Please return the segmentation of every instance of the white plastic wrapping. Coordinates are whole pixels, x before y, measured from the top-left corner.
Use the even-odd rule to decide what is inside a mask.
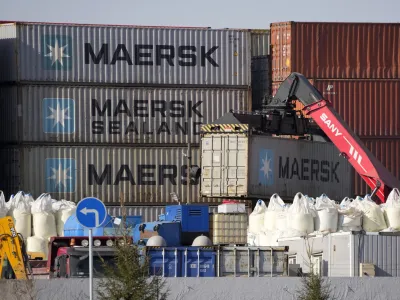
[[[315,204],[315,209],[317,212],[316,216],[314,220],[315,230],[319,232],[326,233],[333,233],[337,231],[338,221],[338,211],[335,202],[330,199],[327,195],[323,194],[319,197],[317,197]]]
[[[7,207],[5,199],[4,194],[1,190],[0,192],[0,218],[2,218],[6,216],[8,211],[8,207]]]
[[[363,200],[359,201],[358,204],[363,212],[363,227],[364,231],[369,232],[378,232],[387,228],[385,220],[384,215],[380,207],[371,199],[369,195],[366,195]]]
[[[316,214],[311,202],[301,193],[297,193],[294,198],[293,203],[288,210],[288,229],[285,233],[284,237],[300,236],[304,236],[314,231],[314,217]]]
[[[259,242],[258,241],[258,237],[259,235],[248,231],[247,236],[247,242],[248,246],[258,246]]]
[[[385,204],[383,206],[384,210],[384,214],[385,220],[389,229],[396,231],[400,230],[400,194],[399,190],[396,188],[390,192]]]
[[[342,201],[338,210],[339,215],[338,222],[338,231],[343,231],[347,232],[354,231],[362,231],[362,212],[359,208],[359,205],[356,205],[356,203],[352,203],[353,199],[346,197]]]
[[[49,194],[41,194],[32,204],[33,226],[33,232],[34,236],[38,237],[42,237],[46,239],[53,236],[57,236],[56,223],[54,214],[52,206],[54,202]]]
[[[266,210],[266,206],[264,202],[265,201],[259,200],[258,201],[252,213],[250,214],[249,219],[249,226],[248,231],[252,233],[258,233],[263,229],[264,225],[264,215]]]
[[[280,230],[285,230],[287,226],[286,227],[286,222],[287,218],[286,215],[285,204],[278,194],[275,194],[271,196],[270,201],[268,207],[265,212],[264,219],[264,229],[268,231],[272,231],[277,229]]]
[[[52,207],[55,214],[57,233],[58,236],[64,236],[64,227],[65,223],[70,216],[74,214],[75,214],[76,208],[76,204],[73,202],[65,200],[63,200],[59,201],[53,202]]]
[[[31,236],[32,230],[32,225],[31,204],[33,203],[33,199],[30,194],[26,194],[22,191],[19,191],[16,195],[12,195],[6,205],[8,209],[7,215],[12,216],[14,223],[16,231],[22,235],[24,239],[26,239]]]
[[[45,256],[44,260],[45,259],[47,259],[48,253],[48,240],[42,237],[33,236],[27,238],[27,252],[34,252],[43,253]]]

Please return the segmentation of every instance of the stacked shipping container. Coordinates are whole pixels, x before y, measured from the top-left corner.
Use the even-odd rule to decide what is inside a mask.
[[[119,203],[121,194],[127,204],[140,205],[146,204],[161,205],[171,202],[170,192],[176,192],[182,199],[186,197],[185,177],[187,160],[185,156],[187,143],[192,143],[191,165],[199,165],[199,124],[211,122],[231,110],[251,110],[251,54],[268,55],[269,31],[231,30],[213,30],[205,28],[172,28],[24,23],[0,24],[0,81],[1,131],[0,140],[3,144],[0,157],[1,169],[1,189],[9,195],[21,189],[36,196],[49,191],[53,197],[77,201],[86,196],[96,196],[109,205]],[[191,202],[198,202],[198,188],[196,183],[191,186]]]
[[[318,23],[296,22],[271,23],[271,52],[272,94],[274,95],[281,82],[293,71],[304,74],[317,89],[321,91],[324,97],[332,102],[334,107],[377,158],[395,175],[400,178],[399,170],[400,126],[399,120],[400,108],[398,101],[400,94],[400,54],[397,50],[400,42],[400,24],[366,23]],[[368,190],[360,177],[355,174],[355,194],[365,194]],[[297,109],[302,109],[302,104],[297,104]]]

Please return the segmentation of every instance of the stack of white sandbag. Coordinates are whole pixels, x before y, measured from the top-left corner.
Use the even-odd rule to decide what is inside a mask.
[[[65,223],[69,217],[75,214],[76,208],[76,204],[73,202],[65,200],[61,200],[59,201],[53,201],[52,206],[52,208],[55,214],[55,220],[56,226],[57,236],[64,236],[64,227]]]
[[[264,215],[266,210],[266,206],[263,200],[259,199],[252,213],[250,214],[249,219],[249,224],[248,228],[247,241],[248,245],[253,246],[258,246],[258,243],[259,235],[262,231],[264,226]]]
[[[317,232],[325,234],[326,233],[333,233],[337,231],[338,223],[338,209],[336,203],[332,200],[325,194],[323,194],[319,197],[317,197],[315,204],[316,215],[314,219],[314,228]]]
[[[14,222],[15,230],[16,228],[17,233],[21,234],[25,241],[31,236],[32,226],[31,205],[33,202],[33,198],[30,194],[26,194],[22,191],[19,191],[16,195],[12,195],[9,200],[6,204],[8,210],[7,215],[12,217]]]
[[[389,231],[400,231],[400,194],[399,190],[396,188],[391,191],[391,192],[388,197],[385,204],[381,205],[382,209],[383,208],[385,220]]]
[[[29,237],[27,243],[27,248],[28,252],[41,252],[45,254],[47,260],[48,248],[48,242],[50,237],[57,236],[56,223],[54,214],[52,206],[54,202],[49,194],[43,193],[32,203],[31,208],[33,219],[33,236]]]
[[[355,201],[351,198],[345,197],[340,204],[338,211],[339,215],[338,222],[338,231],[348,232],[353,231],[362,231],[362,220],[363,214],[359,204],[359,200]]]
[[[314,232],[314,218],[317,215],[313,204],[313,199],[305,196],[301,193],[297,193],[294,198],[293,203],[288,209],[287,218],[288,216],[287,229],[283,236],[287,238],[292,237],[299,237],[306,236],[310,233]]]
[[[366,232],[378,232],[386,229],[387,227],[383,212],[380,206],[373,201],[369,195],[366,195],[363,200],[361,197],[357,196],[353,203],[355,202],[355,205],[359,207],[359,209],[363,212],[362,223],[363,230]]]

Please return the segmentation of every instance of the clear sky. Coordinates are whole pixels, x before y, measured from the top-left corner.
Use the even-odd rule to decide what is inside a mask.
[[[355,22],[400,22],[400,0],[285,0],[281,1],[255,0],[201,0],[197,1],[183,0],[139,0],[62,0],[0,0],[0,20],[59,22],[105,24],[119,24],[181,26],[203,26],[215,28],[269,28],[270,22],[289,21],[331,21],[338,22],[342,21]]]

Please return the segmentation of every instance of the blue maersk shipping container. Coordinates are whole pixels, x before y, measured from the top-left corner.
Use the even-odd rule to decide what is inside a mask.
[[[212,247],[208,248],[198,247],[147,247],[145,252],[149,259],[149,269],[151,275],[156,275],[166,277],[215,277],[215,270],[216,252]]]

